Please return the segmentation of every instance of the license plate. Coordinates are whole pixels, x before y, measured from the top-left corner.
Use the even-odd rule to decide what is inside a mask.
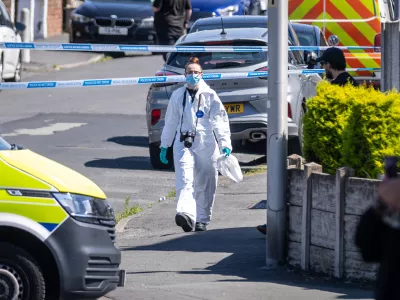
[[[106,35],[127,35],[128,33],[128,28],[109,27],[100,27],[99,30],[99,34]]]
[[[244,104],[242,103],[236,103],[232,104],[224,104],[226,110],[228,114],[239,114],[244,112]]]

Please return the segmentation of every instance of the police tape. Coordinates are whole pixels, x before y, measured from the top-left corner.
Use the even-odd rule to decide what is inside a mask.
[[[187,52],[191,53],[214,52],[264,52],[268,51],[268,46],[163,46],[141,45],[129,45],[107,44],[84,44],[62,43],[36,43],[14,42],[5,42],[0,44],[0,49],[25,49],[32,50],[55,51],[72,51],[95,52],[137,52],[150,53],[173,52]],[[289,50],[298,50],[302,51],[325,50],[332,47],[328,46],[288,46]],[[368,46],[337,46],[335,47],[344,50],[357,50],[380,49],[380,47]]]
[[[58,81],[18,82],[20,83],[6,83],[4,82],[0,84],[0,90],[34,89],[43,88],[67,88],[90,87],[99,87],[122,86],[132,85],[153,84],[176,83],[180,83],[185,82],[185,77],[182,75],[177,75],[175,76],[164,76],[142,77],[115,78],[105,79],[90,79],[80,80]],[[228,80],[233,79],[249,78],[264,77],[268,77],[268,71],[257,71],[255,72],[229,73],[211,73],[202,75],[204,80],[219,80],[224,79]],[[289,75],[297,74],[301,75],[320,74],[326,71],[323,69],[309,69],[305,70],[287,70]],[[354,68],[352,69],[347,69],[347,71],[380,71],[380,68]]]

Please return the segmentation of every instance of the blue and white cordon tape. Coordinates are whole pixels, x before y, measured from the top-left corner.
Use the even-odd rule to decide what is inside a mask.
[[[264,52],[268,51],[268,47],[246,46],[167,46],[137,45],[100,44],[85,44],[63,43],[29,43],[17,42],[13,43],[9,42],[0,43],[0,49],[24,49],[50,51],[72,51],[95,52],[136,52],[151,53],[168,52],[188,52],[192,53],[211,52]],[[332,47],[328,46],[288,46],[289,50],[325,50]],[[379,49],[381,47],[368,46],[336,46],[342,50],[356,50]]]
[[[165,76],[143,77],[114,78],[106,79],[88,79],[80,80],[58,81],[46,81],[30,82],[8,83],[4,82],[0,84],[0,90],[34,89],[43,88],[68,88],[91,87],[99,87],[122,86],[133,85],[152,84],[175,83],[185,82],[185,78],[182,74],[175,76]],[[242,78],[267,77],[268,75],[268,71],[264,71],[260,72],[225,73],[212,73],[203,75],[203,80],[237,79]],[[287,74],[318,74],[326,72],[322,69],[309,69],[305,70],[289,70]],[[380,71],[380,68],[355,68],[353,69],[347,69],[347,71]]]

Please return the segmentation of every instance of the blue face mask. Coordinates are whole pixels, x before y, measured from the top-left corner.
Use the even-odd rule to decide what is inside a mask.
[[[199,74],[189,74],[191,75],[187,75],[186,80],[186,81],[189,85],[193,86],[197,85],[200,81],[201,79],[201,75]]]

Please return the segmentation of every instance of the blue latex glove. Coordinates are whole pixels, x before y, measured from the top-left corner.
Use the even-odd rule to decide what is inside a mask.
[[[168,162],[167,157],[166,159],[167,151],[169,149],[165,148],[161,148],[160,157],[161,162],[164,164],[168,164]]]
[[[231,150],[229,148],[225,148],[221,151],[225,154],[225,157],[227,157],[231,154]]]

